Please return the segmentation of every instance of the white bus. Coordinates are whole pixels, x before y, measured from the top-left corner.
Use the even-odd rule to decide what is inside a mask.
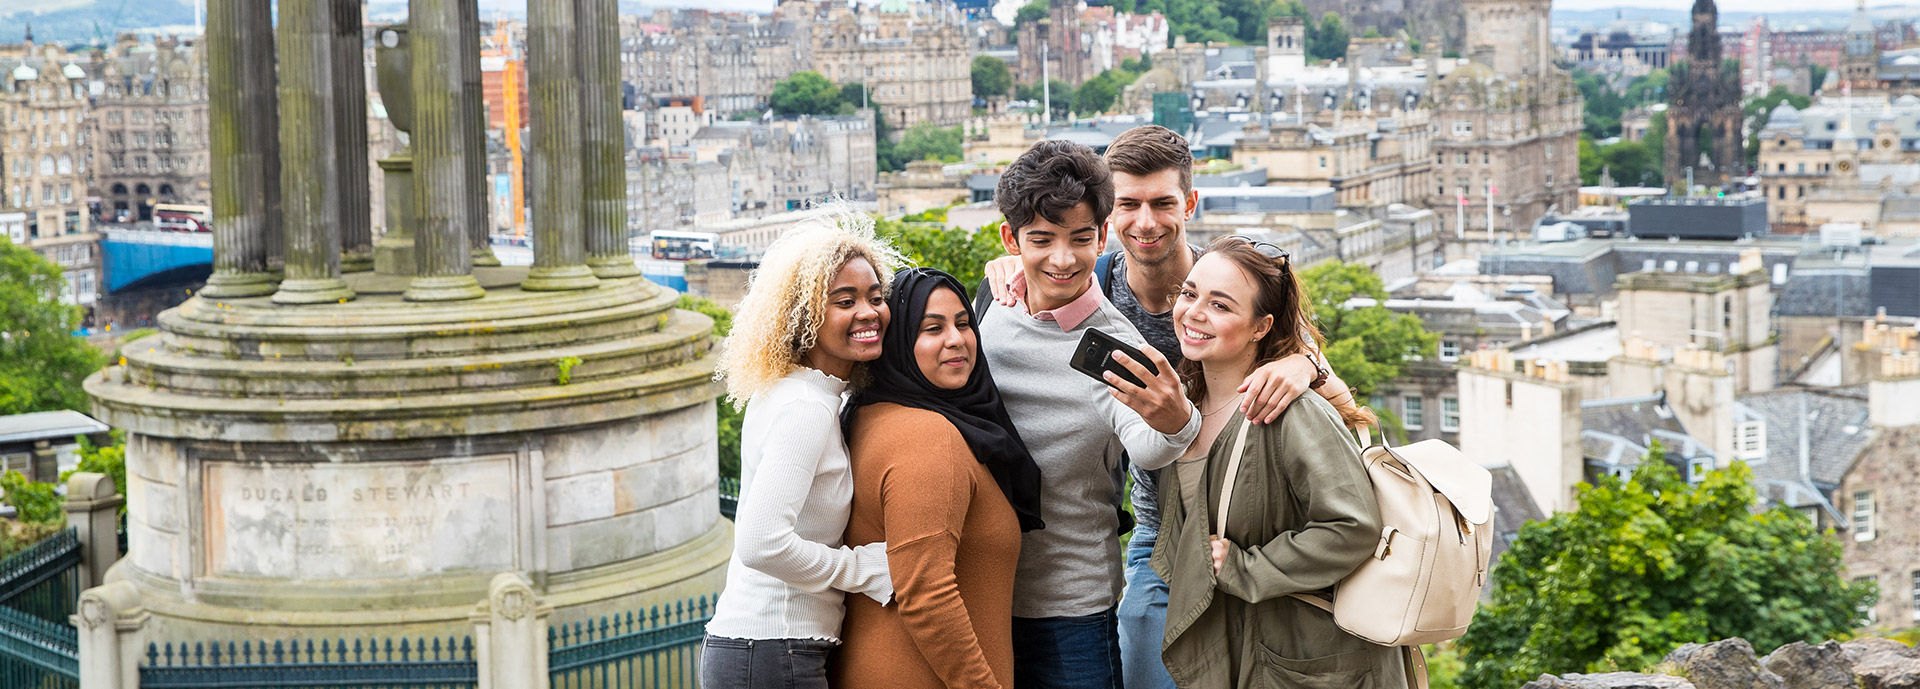
[[[207,206],[180,204],[156,204],[153,210],[154,225],[158,230],[195,232],[210,232],[210,210]]]
[[[649,241],[651,249],[651,256],[656,259],[673,260],[708,259],[713,258],[718,235],[713,233],[691,232],[657,231],[650,234]]]

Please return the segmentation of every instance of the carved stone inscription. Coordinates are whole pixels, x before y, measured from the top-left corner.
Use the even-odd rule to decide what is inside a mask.
[[[426,461],[335,464],[205,463],[204,478],[208,574],[304,579],[383,578],[451,572],[510,569],[514,547],[511,455],[494,456]]]

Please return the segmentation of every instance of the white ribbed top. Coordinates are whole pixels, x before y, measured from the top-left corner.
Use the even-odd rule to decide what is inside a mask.
[[[726,586],[706,631],[715,636],[750,639],[823,639],[837,642],[844,611],[844,592],[862,593],[884,604],[893,596],[883,542],[852,548],[842,546],[853,491],[849,459],[838,418],[847,382],[814,369],[801,367],[749,402],[742,427],[742,477],[733,555],[729,563]]]

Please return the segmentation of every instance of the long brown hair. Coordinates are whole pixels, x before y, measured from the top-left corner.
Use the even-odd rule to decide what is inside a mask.
[[[1304,291],[1288,258],[1267,256],[1248,240],[1234,235],[1214,241],[1207,251],[1207,255],[1217,255],[1232,262],[1251,278],[1256,287],[1253,319],[1271,315],[1274,323],[1266,335],[1257,342],[1253,369],[1296,353],[1318,357],[1324,339],[1309,317]],[[1190,400],[1199,405],[1206,396],[1207,388],[1201,362],[1185,359],[1178,368]],[[1372,413],[1356,405],[1349,394],[1347,403],[1335,405],[1346,426],[1378,425]]]

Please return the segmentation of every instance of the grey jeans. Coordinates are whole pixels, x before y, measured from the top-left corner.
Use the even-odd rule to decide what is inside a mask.
[[[709,635],[705,637],[700,672],[702,689],[828,689],[826,674],[827,659],[834,646],[831,642],[814,639],[739,639]]]

